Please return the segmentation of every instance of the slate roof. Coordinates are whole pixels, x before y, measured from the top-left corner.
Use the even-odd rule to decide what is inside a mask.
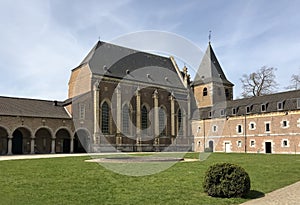
[[[93,75],[106,76],[121,79],[125,79],[136,82],[140,82],[179,88],[185,88],[182,79],[180,72],[174,66],[170,58],[135,50],[104,42],[98,41],[96,45],[92,49],[80,64],[79,67],[87,63]]]
[[[209,44],[203,57],[201,63],[193,81],[193,85],[198,85],[213,82],[223,83],[224,84],[233,86],[233,85],[226,77],[215,54],[210,43]]]
[[[231,101],[221,102],[217,104],[212,107],[203,108],[199,109],[200,113],[201,119],[213,118],[214,117],[239,116],[245,115],[258,114],[274,112],[286,112],[296,110],[300,110],[300,90],[296,90],[294,91],[290,91],[261,96],[254,97],[234,100]],[[266,106],[265,107],[265,111],[262,111],[262,105]],[[278,102],[282,105],[281,110],[279,107]],[[224,115],[221,115],[221,110],[224,110]],[[233,109],[237,110],[235,114],[233,113]],[[248,108],[249,109],[247,113],[247,106]],[[208,115],[211,114],[211,117]]]
[[[19,116],[37,117],[54,118],[70,118],[70,117],[64,107],[60,106],[56,106],[54,105],[54,101],[40,100],[36,99],[18,98],[12,97],[6,97],[0,96],[0,115]]]

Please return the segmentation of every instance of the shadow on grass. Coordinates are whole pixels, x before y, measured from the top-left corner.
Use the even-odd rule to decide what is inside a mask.
[[[260,198],[265,196],[266,195],[262,192],[254,190],[250,190],[250,192],[242,198],[249,199],[255,199]]]

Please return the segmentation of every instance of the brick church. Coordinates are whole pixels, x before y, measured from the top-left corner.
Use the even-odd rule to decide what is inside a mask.
[[[214,52],[210,43],[203,57],[198,72],[192,81],[186,67],[179,68],[174,58],[161,56],[98,41],[79,65],[72,70],[69,84],[68,99],[62,102],[9,97],[0,97],[0,155],[15,154],[94,152],[110,152],[121,151],[125,152],[148,151],[194,151],[272,153],[300,153],[300,91],[292,91],[257,97],[233,100],[233,85],[226,77]]]

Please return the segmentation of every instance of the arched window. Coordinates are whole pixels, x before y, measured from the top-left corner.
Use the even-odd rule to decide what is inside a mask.
[[[166,123],[167,125],[166,121],[166,117],[165,110],[162,108],[160,108],[159,111],[159,131],[160,135],[161,135],[165,136],[166,134]]]
[[[203,90],[203,96],[207,96],[208,92],[206,86]]]
[[[127,104],[126,103],[123,107],[122,114],[122,133],[127,134],[129,134],[129,123],[130,115],[129,108]]]
[[[178,135],[182,135],[183,133],[182,118],[182,113],[181,109],[178,110],[177,121],[177,125]]]
[[[109,134],[110,126],[109,120],[110,118],[109,110],[109,106],[106,101],[102,104],[101,111],[102,120],[101,123],[101,129],[103,134]]]
[[[146,107],[147,106],[143,106],[141,112],[141,124],[142,132],[143,134],[147,134],[148,122],[148,111]]]

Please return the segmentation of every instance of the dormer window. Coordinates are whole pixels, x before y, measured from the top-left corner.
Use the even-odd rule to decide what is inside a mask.
[[[300,106],[300,98],[297,98],[297,107],[299,110]]]
[[[232,108],[232,115],[236,115],[237,113],[237,108]]]
[[[220,114],[222,116],[226,115],[225,114],[225,109],[221,109]]]
[[[208,92],[206,86],[203,90],[203,96],[207,96]]]
[[[278,111],[283,110],[283,101],[279,101],[281,102],[277,102],[277,110],[280,110]]]
[[[249,114],[251,112],[252,108],[252,106],[246,106],[246,114]]]
[[[261,104],[261,112],[266,112],[267,110],[267,103],[263,103],[265,104]]]

